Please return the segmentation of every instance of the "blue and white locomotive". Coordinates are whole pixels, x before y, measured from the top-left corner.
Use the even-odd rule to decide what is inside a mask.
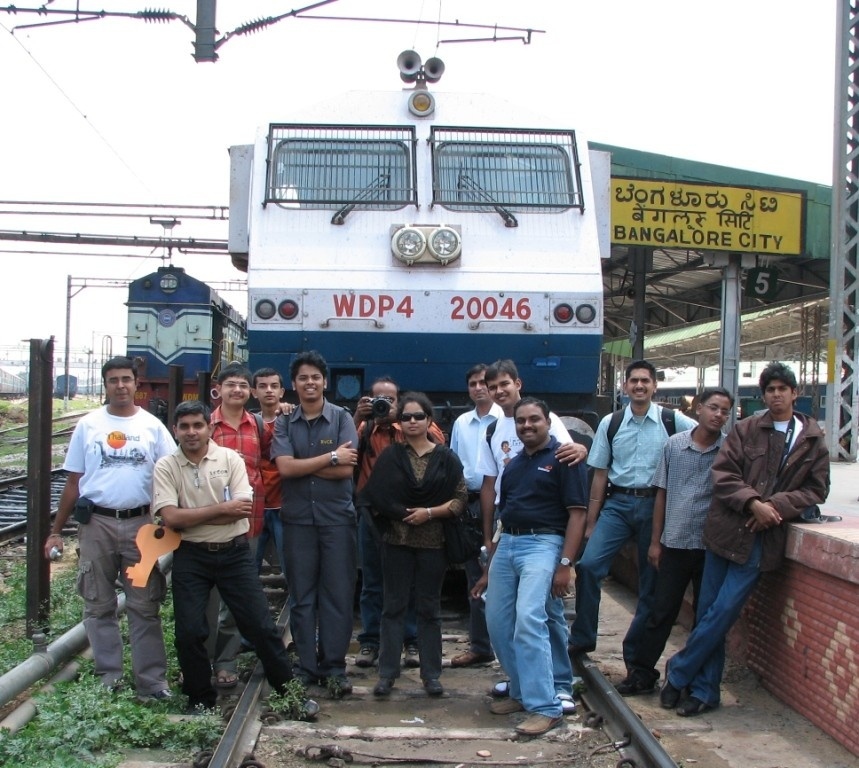
[[[398,61],[403,80],[415,83],[414,90],[348,93],[309,110],[286,112],[290,122],[273,123],[259,130],[255,144],[231,147],[230,250],[234,264],[249,273],[248,346],[252,367],[271,366],[286,374],[296,352],[317,348],[330,363],[329,398],[352,405],[378,375],[391,375],[405,387],[425,390],[437,404],[463,401],[464,373],[473,363],[511,357],[516,362],[529,394],[545,397],[555,409],[568,413],[593,410],[599,369],[603,318],[601,253],[608,250],[609,156],[588,151],[586,142],[564,122],[531,115],[492,95],[429,92],[444,66],[435,58],[422,65],[416,53],[404,52]]]
[[[207,284],[190,276],[182,268],[167,266],[134,281],[129,285],[127,354],[139,363],[139,382],[136,398],[138,404],[157,414],[166,407],[170,366],[183,366],[183,399],[197,399],[199,392],[198,376],[202,371],[215,377],[220,367],[234,360],[245,361],[246,324],[243,317]]]

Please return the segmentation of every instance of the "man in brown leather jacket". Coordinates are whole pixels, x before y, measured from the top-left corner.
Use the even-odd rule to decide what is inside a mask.
[[[712,466],[713,498],[704,531],[706,559],[695,627],[683,649],[669,660],[660,700],[664,708],[675,708],[680,716],[696,715],[718,707],[725,656],[725,638],[763,571],[776,570],[784,556],[786,532],[783,522],[798,518],[807,507],[824,502],[829,490],[829,459],[822,431],[814,421],[794,411],[798,385],[793,371],[781,362],[769,363],[760,375],[760,385],[767,410],[739,422],[727,437]]]

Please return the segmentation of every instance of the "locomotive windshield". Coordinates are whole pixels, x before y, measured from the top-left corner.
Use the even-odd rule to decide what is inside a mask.
[[[304,126],[272,126],[270,137],[272,155],[269,200],[300,207],[328,207],[349,204],[372,210],[393,210],[415,202],[413,150],[415,136],[408,128],[374,129],[332,128],[323,129]]]
[[[582,207],[579,176],[575,150],[575,138],[573,133],[495,131],[486,129],[463,129],[433,128],[431,140],[433,147],[433,202],[452,210],[475,211],[496,206],[517,210],[541,208],[555,210]]]

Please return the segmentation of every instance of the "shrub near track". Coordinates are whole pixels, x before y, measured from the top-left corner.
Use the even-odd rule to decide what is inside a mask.
[[[0,765],[18,768],[49,765],[53,768],[114,767],[122,761],[124,750],[157,747],[186,757],[215,743],[222,727],[219,718],[206,716],[177,720],[168,716],[183,711],[185,700],[180,694],[166,702],[145,705],[137,702],[129,674],[121,690],[111,693],[104,688],[93,673],[92,662],[83,660],[79,677],[75,681],[57,684],[53,691],[35,694],[38,715],[22,730],[14,734],[0,729]],[[0,671],[5,672],[25,660],[32,651],[32,643],[25,635],[25,604],[26,572],[23,564],[7,564],[3,568],[0,597]],[[52,637],[57,637],[81,620],[82,603],[75,589],[76,568],[66,567],[56,572],[51,585],[51,613]],[[170,679],[175,679],[178,667],[173,644],[172,601],[168,599],[162,611]],[[123,621],[124,645],[126,650],[125,669],[129,670],[127,627]],[[74,550],[67,541],[67,552]]]

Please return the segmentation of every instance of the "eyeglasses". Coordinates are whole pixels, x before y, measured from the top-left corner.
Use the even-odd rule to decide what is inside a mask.
[[[718,412],[721,415],[725,417],[729,417],[731,413],[730,409],[719,408],[719,407],[713,404],[706,404],[703,406],[710,410],[714,414]]]
[[[250,385],[246,382],[237,382],[227,381],[220,385],[222,388],[227,389],[250,390]]]
[[[194,466],[193,468],[194,476],[193,484],[196,489],[201,489],[201,479],[200,479],[198,467]]]
[[[427,414],[421,411],[422,412],[408,413],[403,413],[399,418],[400,422],[419,421],[417,422],[423,421],[427,419]]]

